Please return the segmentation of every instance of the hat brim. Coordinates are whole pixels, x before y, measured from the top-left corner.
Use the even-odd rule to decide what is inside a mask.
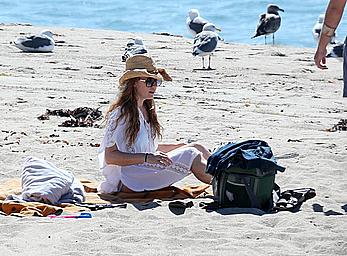
[[[163,78],[158,74],[153,74],[148,72],[144,70],[128,70],[120,77],[119,81],[119,85],[122,86],[126,83],[127,80],[134,78],[138,78],[143,77],[147,78],[148,77],[153,78],[159,80],[163,80]]]

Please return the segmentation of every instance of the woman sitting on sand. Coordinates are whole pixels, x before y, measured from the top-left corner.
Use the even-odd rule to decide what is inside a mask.
[[[212,177],[205,173],[206,161],[210,154],[206,148],[199,144],[158,144],[158,140],[161,136],[161,126],[158,121],[154,101],[154,93],[163,80],[172,80],[164,69],[155,68],[152,58],[142,55],[136,55],[126,59],[126,69],[119,81],[119,96],[110,106],[106,114],[107,124],[104,138],[99,150],[99,161],[101,170],[106,180],[99,185],[98,191],[102,193],[142,191],[154,190],[166,187],[182,179],[192,172],[201,182],[210,183]]]

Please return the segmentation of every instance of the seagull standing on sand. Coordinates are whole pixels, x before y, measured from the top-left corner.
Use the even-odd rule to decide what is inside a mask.
[[[55,43],[53,39],[53,33],[49,30],[44,30],[39,33],[40,34],[29,36],[21,36],[17,38],[14,42],[15,46],[23,51],[28,52],[49,52],[53,51]]]
[[[124,62],[130,57],[134,55],[140,54],[144,54],[148,53],[148,52],[143,42],[142,38],[138,37],[135,38],[135,39],[127,43],[124,54],[122,56],[122,61]]]
[[[193,36],[195,36],[201,32],[202,32],[203,28],[204,25],[208,23],[208,21],[201,17],[198,10],[196,9],[192,9],[188,12],[188,16],[186,22],[187,27],[190,32]]]
[[[209,57],[208,69],[211,69],[210,64],[211,56],[212,54],[215,50],[216,49],[219,38],[218,34],[214,31],[220,31],[215,25],[211,23],[206,23],[203,28],[203,31],[195,36],[194,41],[193,50],[192,54],[195,56],[200,56],[202,57],[203,69],[205,69],[204,60],[204,56],[208,55]]]
[[[279,29],[281,22],[281,18],[278,12],[279,11],[285,12],[284,11],[284,10],[273,4],[269,4],[267,8],[267,13],[260,14],[260,18],[259,23],[257,26],[256,32],[254,36],[251,38],[253,38],[264,35],[265,37],[265,45],[266,43],[266,36],[270,34],[272,34],[273,40],[273,46],[274,44],[274,33]]]
[[[317,43],[319,42],[319,39],[322,27],[324,22],[325,16],[325,14],[320,14],[317,20],[317,22],[314,26],[312,30],[312,34],[314,38]],[[334,35],[331,37],[330,44],[335,44],[335,40],[336,34],[335,32]]]

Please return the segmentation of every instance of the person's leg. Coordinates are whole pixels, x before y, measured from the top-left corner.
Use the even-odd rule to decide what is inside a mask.
[[[345,42],[343,54],[344,58],[343,56],[343,76],[344,84],[343,93],[343,97],[347,97],[347,38],[346,36]]]
[[[126,192],[127,193],[134,192],[134,191],[125,186],[120,180],[119,187],[119,192]]]
[[[203,145],[198,143],[194,143],[186,144],[183,143],[179,146],[178,146],[163,152],[169,152],[179,148],[189,147],[193,147],[195,148],[202,153],[203,158],[205,158],[207,160],[211,154],[209,150]]]
[[[203,158],[207,160],[211,154],[209,150],[203,145],[198,143],[192,143],[185,146],[189,147],[193,147],[200,151],[202,154]]]
[[[210,184],[212,180],[212,176],[208,174],[205,172],[207,164],[206,160],[202,156],[200,153],[194,160],[192,164],[191,169],[192,173],[194,174],[196,178],[205,183]]]

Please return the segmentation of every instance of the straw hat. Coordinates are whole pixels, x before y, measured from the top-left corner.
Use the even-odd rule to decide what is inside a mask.
[[[126,69],[124,73],[122,75],[119,80],[119,85],[121,86],[125,85],[126,81],[132,78],[141,77],[150,77],[159,80],[172,81],[172,78],[166,73],[165,69],[161,68],[156,68],[154,64],[154,61],[150,57],[143,55],[136,55],[129,57],[126,61]]]

